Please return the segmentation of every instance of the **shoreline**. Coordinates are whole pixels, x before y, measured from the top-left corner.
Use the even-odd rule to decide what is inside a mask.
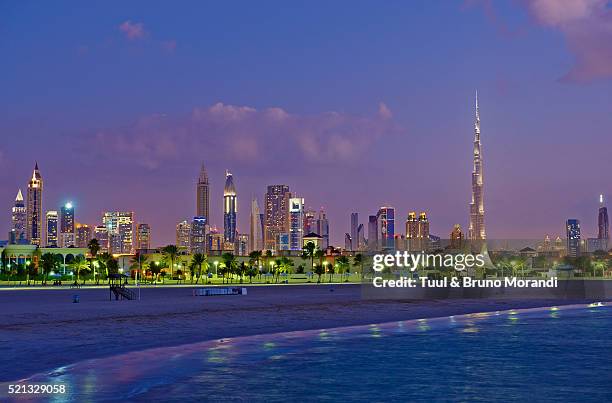
[[[369,324],[487,312],[593,302],[582,300],[424,300],[420,301],[366,300],[361,298],[360,285],[344,284],[329,285],[247,286],[249,293],[245,296],[194,297],[187,287],[142,288],[142,301],[108,301],[109,290],[95,288],[39,290],[35,293],[22,293],[15,289],[0,293],[0,303],[6,313],[0,325],[0,341],[11,346],[0,366],[0,382],[12,381],[81,361],[154,348],[178,346],[227,338],[365,325]],[[77,292],[81,298],[80,304],[72,304],[72,296]]]

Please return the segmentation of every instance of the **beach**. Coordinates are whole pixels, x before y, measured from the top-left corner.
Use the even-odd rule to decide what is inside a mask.
[[[0,381],[13,381],[87,359],[106,357],[127,352],[157,347],[175,346],[208,340],[291,331],[319,329],[424,318],[572,303],[577,301],[543,300],[492,300],[488,299],[407,301],[362,300],[360,284],[331,285],[247,286],[247,295],[231,296],[193,297],[193,287],[175,287],[141,288],[141,301],[109,301],[109,289],[99,288],[74,290],[62,289],[0,290],[0,302],[3,312],[0,324],[0,341],[5,347],[0,366]],[[80,303],[73,303],[73,295],[79,295]]]

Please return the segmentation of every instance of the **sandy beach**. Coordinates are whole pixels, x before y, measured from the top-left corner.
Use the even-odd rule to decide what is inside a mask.
[[[3,312],[0,324],[0,341],[5,347],[0,365],[0,381],[12,381],[79,361],[156,347],[173,346],[214,339],[289,331],[327,328],[500,310],[555,305],[578,301],[540,300],[501,300],[370,301],[361,299],[360,285],[342,285],[266,286],[248,287],[248,296],[193,297],[191,287],[178,287],[142,288],[140,301],[109,301],[109,289],[96,289],[0,290],[0,302]],[[72,303],[73,294],[80,295],[80,303]]]

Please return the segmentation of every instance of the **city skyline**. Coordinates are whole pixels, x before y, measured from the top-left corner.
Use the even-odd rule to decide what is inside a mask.
[[[150,224],[155,244],[172,243],[175,223],[194,216],[193,188],[199,165],[205,162],[210,182],[210,222],[222,227],[223,172],[228,167],[236,176],[243,207],[256,194],[263,211],[263,195],[268,184],[284,183],[305,198],[306,205],[318,211],[324,205],[331,225],[332,244],[343,245],[351,211],[359,214],[363,221],[385,204],[395,207],[398,220],[404,220],[409,211],[427,211],[433,234],[445,236],[458,222],[466,233],[472,162],[473,91],[478,88],[485,135],[487,238],[562,236],[564,219],[579,217],[585,236],[597,236],[597,194],[612,195],[612,184],[604,175],[609,171],[612,77],[608,47],[593,50],[601,41],[590,36],[589,46],[582,44],[562,22],[548,18],[555,10],[524,5],[494,5],[492,11],[476,4],[423,4],[418,15],[402,4],[344,6],[335,3],[326,18],[305,4],[295,20],[295,11],[279,4],[248,8],[239,21],[228,21],[227,5],[198,5],[203,14],[219,16],[207,25],[177,9],[152,10],[136,2],[121,11],[110,6],[102,10],[77,5],[70,16],[58,15],[49,5],[40,5],[43,14],[55,16],[56,25],[43,20],[26,5],[11,5],[0,48],[6,56],[0,127],[4,140],[0,148],[0,210],[11,211],[18,188],[26,195],[24,179],[30,176],[33,161],[39,160],[45,182],[44,210],[58,210],[71,199],[79,222],[97,223],[103,211],[135,211],[137,219]],[[270,15],[270,9],[276,10],[269,26],[284,27],[283,39],[264,27],[253,25],[252,38],[266,50],[252,55],[252,44],[231,27]],[[605,12],[596,3],[581,15],[561,15],[593,27],[594,36]],[[129,37],[118,27],[129,19],[142,28],[142,36]],[[249,209],[238,212],[237,228],[240,233],[249,232]],[[424,28],[446,26],[441,38],[423,35]],[[227,31],[224,43],[210,43],[211,32]],[[7,233],[11,217],[0,220],[0,233]],[[88,33],[75,38],[68,26]],[[593,54],[603,55],[595,70]],[[43,38],[55,38],[51,49]],[[38,27],[24,32],[22,26]]]

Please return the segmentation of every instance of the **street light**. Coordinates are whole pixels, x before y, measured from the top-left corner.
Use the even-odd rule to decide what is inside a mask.
[[[215,277],[218,277],[218,266],[219,262],[216,260],[214,261],[215,269]]]

